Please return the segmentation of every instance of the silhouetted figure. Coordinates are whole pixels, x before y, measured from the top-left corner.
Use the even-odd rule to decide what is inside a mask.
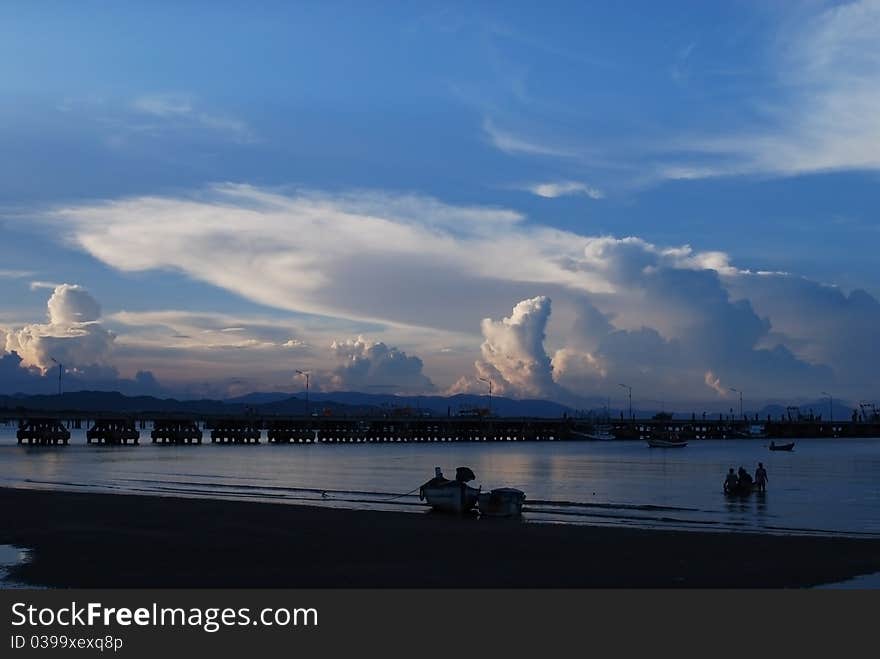
[[[739,487],[742,492],[747,492],[751,489],[753,482],[751,475],[741,466],[738,471],[738,477]]]
[[[757,486],[757,490],[760,492],[766,492],[766,484],[769,480],[766,469],[764,467],[762,462],[759,462],[756,470],[755,477],[755,482]]]
[[[726,477],[724,484],[724,489],[725,493],[734,493],[737,491],[739,483],[737,476],[735,473],[733,468],[731,467]]]

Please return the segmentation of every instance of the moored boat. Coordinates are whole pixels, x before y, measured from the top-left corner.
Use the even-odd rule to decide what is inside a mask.
[[[784,444],[776,444],[775,441],[771,441],[769,448],[772,451],[792,451],[795,445],[795,442],[791,442]]]
[[[478,504],[480,515],[503,517],[513,517],[521,515],[524,502],[526,497],[523,491],[513,488],[498,488],[486,493],[479,494],[478,500]]]
[[[598,425],[593,427],[591,432],[584,435],[591,440],[602,441],[610,441],[616,439],[614,434],[610,425]]]
[[[653,448],[679,448],[687,446],[688,442],[686,440],[676,439],[647,438],[648,445]]]
[[[433,509],[438,511],[460,513],[471,511],[477,506],[480,490],[466,484],[476,478],[473,471],[466,467],[457,467],[455,480],[446,479],[439,467],[435,467],[435,476],[420,487],[419,492],[419,500],[425,500]]]

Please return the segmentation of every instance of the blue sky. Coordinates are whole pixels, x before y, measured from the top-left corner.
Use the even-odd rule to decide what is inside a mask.
[[[475,389],[482,375],[498,380],[500,392],[570,399],[609,395],[622,377],[635,381],[646,397],[727,402],[730,385],[749,389],[762,398],[809,396],[831,387],[854,399],[871,398],[879,349],[870,345],[880,287],[876,256],[880,194],[880,4],[863,2],[752,3],[276,3],[5,3],[0,10],[0,255],[1,325],[23,368],[47,368],[47,346],[70,351],[69,363],[83,383],[129,381],[138,370],[151,371],[170,392],[216,392],[297,387],[290,371],[309,367],[321,388],[398,387],[402,391]],[[101,314],[70,326],[47,318],[47,300],[77,297],[64,283],[81,287],[100,303]]]

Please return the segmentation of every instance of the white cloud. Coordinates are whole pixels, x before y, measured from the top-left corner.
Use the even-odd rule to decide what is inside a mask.
[[[71,368],[96,366],[108,363],[115,336],[100,324],[100,307],[95,299],[80,285],[61,284],[55,288],[47,303],[49,323],[43,324],[32,324],[7,331],[5,338],[5,351],[15,352],[20,356],[25,367],[37,367],[44,372],[54,366],[56,360]]]
[[[187,115],[194,111],[192,100],[187,95],[162,94],[164,95],[151,95],[141,96],[135,99],[132,103],[132,107],[137,111],[161,117],[165,117]]]
[[[591,237],[524,223],[521,215],[501,208],[450,206],[429,198],[371,193],[353,193],[331,196],[306,191],[287,195],[242,185],[222,185],[188,198],[138,197],[60,209],[48,217],[71,242],[106,264],[124,271],[160,269],[176,270],[275,308],[401,326],[459,330],[473,327],[472,317],[497,306],[498,295],[522,296],[524,284],[543,283],[589,292],[614,292],[615,252],[638,239]],[[664,260],[682,268],[727,267],[724,254],[695,252],[686,246],[667,250],[640,242],[637,248],[655,250]]]
[[[48,289],[53,290],[62,284],[56,282],[36,280],[30,282],[29,286],[30,290],[34,291],[42,289]]]
[[[415,393],[434,390],[434,385],[423,373],[423,363],[421,359],[382,342],[371,341],[360,336],[353,339],[334,341],[329,348],[337,366],[328,374],[320,378],[326,382],[323,388],[331,390],[356,390],[373,387],[382,387],[386,389],[383,393]]]
[[[4,269],[0,269],[0,279],[17,279],[26,278],[31,276],[34,274],[30,271],[22,270]]]
[[[510,316],[497,321],[487,318],[482,320],[481,327],[484,340],[481,346],[481,358],[475,365],[480,377],[490,380],[498,393],[519,396],[553,396],[556,392],[550,359],[544,349],[547,323],[550,317],[551,303],[549,298],[541,296],[519,302],[513,309]]]
[[[578,181],[560,181],[558,182],[549,182],[530,185],[526,188],[537,196],[548,198],[556,198],[564,196],[572,196],[581,195],[596,200],[604,198],[604,193],[599,189]]]
[[[728,389],[723,386],[720,379],[709,369],[704,375],[704,381],[707,387],[715,391],[718,396],[722,397],[726,397]]]
[[[62,284],[55,288],[47,303],[50,324],[63,326],[86,323],[96,321],[100,318],[101,312],[98,302],[82,287],[78,285]]]
[[[574,157],[575,153],[567,149],[551,144],[544,143],[534,139],[520,136],[500,128],[491,119],[487,118],[483,120],[483,130],[490,144],[501,151],[510,154],[520,154],[569,158]]]
[[[186,197],[138,197],[65,208],[45,219],[63,236],[109,266],[124,270],[173,269],[268,306],[297,313],[297,323],[268,318],[263,324],[232,315],[196,318],[191,312],[112,313],[110,320],[135,328],[118,340],[130,350],[189,350],[191,355],[215,347],[265,350],[266,360],[236,361],[243,370],[292,356],[289,340],[302,341],[313,347],[327,344],[328,337],[366,333],[425,357],[430,368],[441,368],[443,382],[453,382],[474,360],[480,317],[502,317],[515,301],[553,296],[560,320],[578,315],[578,327],[549,326],[541,307],[484,325],[483,373],[497,376],[500,387],[527,395],[554,391],[554,383],[580,391],[601,385],[607,376],[646,388],[705,391],[705,371],[755,392],[784,388],[809,391],[833,376],[826,363],[841,381],[866,369],[854,342],[832,349],[835,335],[863,336],[873,320],[868,304],[847,303],[852,312],[838,314],[839,302],[796,287],[792,275],[751,273],[737,268],[725,252],[656,245],[637,237],[588,236],[528,223],[519,214],[500,208],[453,206],[419,196],[361,192],[332,195],[300,191],[285,194],[242,185],[224,185]],[[534,341],[516,344],[517,334],[539,328],[550,336],[547,350]],[[834,330],[815,331],[816,317],[835,314],[841,319]],[[302,346],[311,362],[296,356],[298,368],[320,368],[320,354]],[[458,387],[485,389],[478,381],[465,379]],[[820,306],[796,305],[787,298],[812,300]],[[205,355],[199,367],[219,370]],[[526,376],[517,375],[520,362],[530,364]],[[458,346],[456,353],[441,353],[442,347]],[[579,304],[593,310],[574,313]],[[548,355],[555,359],[551,374]]]
[[[805,19],[800,16],[782,25],[775,49],[776,82],[771,91],[777,97],[768,109],[766,99],[755,99],[762,107],[760,119],[732,134],[685,138],[675,147],[699,157],[700,162],[673,162],[661,167],[658,174],[663,178],[698,178],[748,173],[787,175],[838,170],[880,168],[880,55],[880,3],[875,0],[858,0],[824,7]]]
[[[180,122],[198,126],[225,136],[233,141],[241,143],[251,143],[257,141],[255,135],[247,123],[233,117],[202,109],[200,105],[192,96],[184,94],[153,94],[139,96],[132,101],[131,107],[135,112],[159,119],[166,122]]]

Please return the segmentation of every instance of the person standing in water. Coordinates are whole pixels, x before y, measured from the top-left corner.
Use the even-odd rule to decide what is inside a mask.
[[[762,462],[759,462],[756,470],[755,477],[755,481],[759,492],[766,492],[766,483],[769,481],[766,469],[764,467]]]
[[[726,479],[724,483],[724,491],[729,494],[735,493],[738,487],[738,480],[737,476],[734,472],[734,470],[731,466],[727,475]]]

